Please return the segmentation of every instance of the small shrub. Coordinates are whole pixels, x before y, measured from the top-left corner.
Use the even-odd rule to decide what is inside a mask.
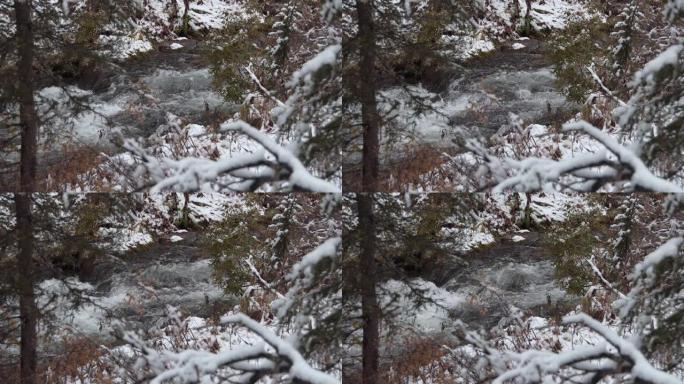
[[[84,337],[85,338],[64,338],[60,343],[60,354],[54,356],[54,358],[48,360],[47,364],[43,368],[43,382],[49,383],[88,382],[103,384],[108,384],[113,383],[112,368],[106,362],[101,359],[103,355],[100,345]]]
[[[593,275],[585,261],[599,244],[594,232],[602,228],[600,215],[594,211],[589,213],[578,213],[571,216],[564,222],[551,229],[544,237],[543,244],[549,254],[553,255],[556,275],[562,287],[572,294],[583,295],[585,291],[592,283]]]
[[[447,383],[453,383],[454,378],[450,375],[449,366],[443,359],[447,352],[438,339],[427,338],[411,337],[403,341],[402,345],[394,345],[401,352],[396,355],[386,364],[381,367],[381,371],[385,375],[381,382],[388,383],[421,382],[438,384]]]
[[[266,38],[269,30],[269,23],[261,21],[256,18],[251,18],[247,20],[229,23],[218,33],[216,44],[212,44],[217,47],[208,52],[208,58],[211,65],[210,69],[215,86],[226,100],[238,103],[242,102],[246,91],[253,88],[252,80],[244,73],[243,68],[252,62],[258,61],[265,53],[263,49],[259,48],[259,42]]]
[[[600,62],[607,53],[596,43],[607,36],[606,26],[597,18],[588,20],[581,19],[570,22],[565,29],[554,34],[549,44],[550,49],[548,56],[553,66],[553,71],[557,79],[557,84],[562,93],[571,101],[583,104],[591,91],[595,88],[595,84],[586,67],[596,62]]]

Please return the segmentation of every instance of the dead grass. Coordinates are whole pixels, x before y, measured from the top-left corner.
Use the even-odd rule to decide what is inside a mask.
[[[447,357],[447,352],[440,341],[432,338],[415,336],[407,338],[400,342],[393,341],[391,349],[395,352],[393,356],[381,356],[380,377],[376,384],[402,384],[419,382],[437,384],[453,384],[454,380]],[[343,383],[358,384],[362,382],[360,364],[356,367],[345,367],[343,374]]]
[[[397,348],[401,353],[394,357],[389,363],[385,364],[380,368],[384,376],[383,383],[396,383],[415,382],[420,380],[425,383],[441,384],[452,383],[454,379],[451,374],[449,366],[443,359],[446,355],[446,351],[438,340],[427,338],[412,337],[404,340],[401,346]]]
[[[113,383],[110,371],[111,367],[99,359],[102,357],[102,351],[99,345],[88,339],[82,338],[77,339],[66,339],[62,341],[61,353],[48,361],[50,362],[45,366],[42,374],[44,378],[41,382],[56,383],[65,383],[78,380],[85,382],[88,380],[94,383],[109,384]]]
[[[106,151],[102,147],[94,146],[76,146],[71,144],[62,146],[60,151],[52,153],[49,159],[39,159],[37,174],[38,191],[47,192],[62,191],[65,185],[77,186],[91,190],[109,190],[106,186],[99,184],[98,180],[107,179],[98,168],[103,162],[102,153]],[[17,166],[2,176],[2,183],[1,192],[7,192],[19,191],[19,167]]]
[[[38,368],[38,383],[63,384],[80,381],[101,384],[111,384],[116,374],[111,366],[101,360],[103,353],[100,345],[86,338],[65,338],[51,345],[55,352],[49,356],[40,360]],[[17,360],[16,364],[0,366],[1,382],[8,384],[20,384],[19,369],[19,364]]]
[[[61,190],[66,185],[86,187],[86,182],[90,183],[94,178],[88,177],[89,180],[83,180],[82,175],[95,171],[103,161],[102,157],[103,149],[98,147],[77,147],[69,145],[64,145],[57,158],[51,160],[40,172],[42,176],[38,178],[44,182],[43,190],[48,191]]]
[[[433,189],[439,190],[448,188],[445,182],[445,175],[435,174],[431,174],[429,181],[424,180],[424,175],[440,169],[446,160],[442,151],[429,146],[421,145],[407,146],[400,152],[404,154],[402,160],[395,160],[389,164],[384,165],[379,172],[380,186],[380,192],[388,192],[405,191],[410,186],[429,186]],[[343,172],[343,188],[345,191],[356,192],[361,190],[361,183],[362,179],[361,166],[352,168],[345,168]]]

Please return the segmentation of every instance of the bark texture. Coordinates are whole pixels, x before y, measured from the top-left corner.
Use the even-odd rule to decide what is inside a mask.
[[[358,88],[358,95],[362,110],[363,143],[362,174],[362,192],[373,192],[378,191],[379,187],[378,179],[379,165],[380,135],[380,120],[378,112],[376,96],[377,90],[375,62],[377,58],[376,33],[373,15],[373,1],[357,1],[356,6],[358,21],[358,36],[360,53],[359,78],[362,86]]]
[[[15,204],[17,224],[19,253],[17,260],[18,265],[17,286],[19,296],[21,329],[20,374],[22,384],[37,384],[37,379],[37,320],[38,314],[35,302],[34,283],[35,278],[34,273],[33,250],[34,241],[33,234],[33,224],[30,205],[31,198],[29,194],[17,193],[15,197]]]
[[[358,193],[357,198],[360,231],[362,235],[361,243],[360,266],[363,276],[360,282],[362,305],[363,331],[362,360],[362,384],[379,384],[379,333],[380,311],[378,303],[376,287],[377,281],[377,267],[375,258],[376,250],[376,224],[373,212],[373,202],[372,195],[364,193]]]
[[[17,74],[18,82],[17,93],[20,110],[21,140],[20,167],[20,192],[32,192],[36,191],[37,145],[37,137],[39,124],[34,101],[34,82],[33,69],[34,47],[34,32],[31,18],[32,6],[32,0],[15,0],[16,28],[16,36],[18,60]]]

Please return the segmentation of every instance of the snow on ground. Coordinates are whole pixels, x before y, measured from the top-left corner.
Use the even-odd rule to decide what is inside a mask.
[[[238,195],[234,195],[219,193],[204,193],[200,194],[190,194],[188,203],[189,217],[196,222],[216,222],[224,219],[229,206],[233,207],[242,205],[242,198]],[[157,211],[161,211],[166,215],[170,216],[168,205],[165,201],[167,194],[152,194],[149,198],[153,203]],[[183,194],[176,194],[181,208],[185,203]]]
[[[60,127],[50,137],[50,141],[60,143],[73,139],[91,144],[97,143],[105,133],[111,133],[112,129],[108,127],[106,119],[115,115],[123,110],[122,106],[104,102],[92,102],[88,104],[89,109],[72,116],[71,99],[92,96],[92,92],[84,90],[74,86],[64,88],[53,86],[41,89],[38,93],[38,107],[45,121],[49,121],[49,126],[42,125],[44,130],[53,127]],[[71,131],[65,132],[64,127],[68,127]],[[55,141],[55,135],[59,138]]]
[[[107,237],[113,237],[114,239],[111,243],[111,249],[115,251],[125,251],[154,242],[153,238],[148,229],[141,226],[136,226],[131,229],[127,228],[100,228],[100,235]]]
[[[454,245],[449,248],[456,252],[464,252],[476,249],[480,247],[492,244],[496,241],[495,234],[497,233],[484,225],[476,225],[471,228],[470,226],[463,228],[443,228],[442,230],[445,234],[446,239],[455,239]]]
[[[106,47],[100,52],[117,60],[123,60],[141,53],[147,52],[153,50],[153,45],[146,37],[139,35],[137,37],[124,35],[101,35],[98,40],[100,44]]]
[[[168,47],[173,50],[181,49],[183,48],[183,44],[173,43]]]
[[[191,3],[190,20],[191,27],[196,30],[207,29],[218,29],[222,27],[227,18],[238,18],[246,16],[247,13],[244,7],[244,2],[236,0],[204,0],[200,2]],[[176,1],[182,4],[181,0]]]
[[[514,231],[519,234],[511,236],[513,242],[526,240],[520,233],[530,232],[525,230],[519,230],[514,224],[521,213],[520,204],[524,208],[526,204],[526,198],[525,194],[507,193],[489,195],[485,204],[487,208],[478,212],[475,223],[464,227],[456,226],[452,228],[442,228],[445,238],[455,240],[451,248],[455,252],[466,252],[495,243],[498,238],[507,237]],[[553,222],[561,222],[566,220],[569,212],[586,212],[598,209],[597,205],[592,203],[585,195],[569,195],[568,194],[535,194],[531,196],[531,218],[535,224],[541,224]],[[519,206],[514,210],[513,206]]]
[[[132,221],[127,223],[123,226],[115,224],[106,228],[100,228],[99,233],[107,241],[104,245],[110,250],[116,252],[124,252],[153,242],[155,238],[167,236],[171,232],[183,233],[175,230],[173,224],[177,218],[174,214],[178,215],[179,211],[185,204],[185,199],[182,193],[175,193],[177,207],[173,208],[171,194],[166,194],[152,194],[142,197],[144,206],[143,210],[132,213]],[[229,210],[233,211],[243,206],[241,196],[237,194],[209,193],[202,194],[190,194],[188,203],[189,217],[194,223],[210,223],[222,220]],[[177,235],[172,235],[171,241],[179,241],[184,239]]]
[[[539,2],[533,2],[532,5],[531,15],[533,28],[537,30],[552,29],[562,29],[567,25],[568,21],[575,17],[586,17],[589,13],[586,2],[574,0],[546,0]],[[510,0],[492,0],[490,3],[494,13],[509,25],[511,25],[512,5]],[[527,5],[525,0],[517,0],[523,16]]]
[[[490,52],[495,49],[495,41],[482,30],[471,35],[469,34],[449,36],[442,36],[447,46],[447,53],[452,57],[458,60],[466,60],[484,53]]]
[[[588,212],[597,209],[597,205],[592,203],[588,198],[588,195],[577,194],[573,195],[558,193],[540,193],[531,195],[531,217],[535,224],[540,224],[552,222],[561,222],[567,219],[568,215],[572,213]],[[517,194],[518,200],[522,200],[522,208],[526,203],[526,198],[525,194],[503,193],[505,194],[492,194],[490,198],[494,203],[499,211],[503,213],[506,218],[513,221],[515,212],[512,211],[511,197]]]
[[[514,50],[518,50],[526,48],[527,47],[523,44],[519,43],[514,43],[512,46],[512,47]]]
[[[524,317],[519,317],[505,325],[501,324],[494,332],[499,337],[496,341],[497,349],[515,351],[521,347],[521,339],[525,340],[524,348],[546,350],[557,349],[558,352],[574,350],[583,345],[594,345],[602,340],[600,336],[585,327],[569,326],[561,326],[551,323],[550,319],[536,316]],[[620,327],[615,324],[610,327],[616,330]]]
[[[471,20],[475,25],[473,31],[460,31],[459,26],[452,26],[452,29],[460,32],[442,38],[449,47],[447,52],[458,60],[466,60],[480,54],[489,52],[495,49],[495,44],[510,36],[510,31],[516,30],[512,22],[513,6],[511,0],[493,0],[487,2],[489,6],[485,17],[477,20]],[[539,2],[533,2],[531,12],[532,26],[535,30],[562,29],[567,25],[568,21],[574,18],[584,18],[590,14],[585,1],[569,0],[547,0]],[[517,0],[523,15],[526,8],[526,0]],[[513,49],[520,49],[514,45]]]
[[[132,24],[125,29],[113,22],[103,28],[108,32],[99,37],[99,41],[104,45],[102,52],[115,59],[122,60],[140,53],[152,50],[154,42],[174,37],[174,30],[178,28],[180,21],[180,16],[176,19],[175,24],[171,24],[170,15],[171,6],[167,0],[150,0],[143,3],[142,19],[132,20]],[[244,6],[244,0],[204,0],[200,2],[191,2],[188,15],[190,28],[194,31],[204,33],[221,28],[228,19],[239,19],[247,16]],[[181,16],[184,9],[184,2],[180,0],[174,0]],[[84,6],[81,0],[73,7],[78,8]],[[180,44],[172,44],[171,49],[178,49]]]

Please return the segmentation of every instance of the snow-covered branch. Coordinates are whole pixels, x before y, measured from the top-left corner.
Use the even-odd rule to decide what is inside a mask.
[[[576,347],[572,350],[558,352],[530,350],[518,353],[514,352],[493,352],[489,350],[489,359],[497,362],[496,366],[503,366],[502,362],[508,366],[492,383],[501,384],[508,382],[525,383],[537,383],[546,382],[546,378],[551,376],[562,377],[570,376],[569,371],[580,378],[578,382],[595,383],[607,376],[620,375],[629,375],[641,382],[656,384],[682,384],[681,380],[674,376],[655,368],[640,351],[634,343],[618,335],[614,330],[585,314],[580,314],[568,316],[563,319],[563,325],[572,325],[577,324],[587,327],[599,335],[604,340],[593,345],[583,345]]]
[[[604,146],[605,150],[594,153],[579,154],[571,158],[559,160],[555,160],[536,158],[529,158],[521,160],[508,159],[500,159],[487,155],[481,147],[477,152],[484,158],[493,174],[499,178],[498,184],[494,189],[495,193],[506,190],[533,191],[543,189],[549,184],[563,185],[563,177],[572,177],[576,180],[570,189],[587,190],[595,190],[608,183],[628,180],[631,184],[627,188],[634,190],[674,193],[680,193],[684,191],[680,186],[654,175],[637,155],[630,149],[620,144],[616,139],[585,121],[565,124],[563,128],[564,132],[577,131],[583,131]]]
[[[606,94],[611,98],[616,101],[619,105],[624,106],[626,105],[626,103],[615,95],[614,92],[609,89],[604,83],[593,68],[591,66],[587,66],[587,70],[588,70],[592,77]]]
[[[310,366],[292,344],[282,339],[266,327],[243,314],[227,316],[222,318],[221,322],[225,324],[239,324],[249,329],[263,339],[268,345],[274,349],[272,359],[276,363],[282,360],[286,361],[287,371],[291,377],[304,383],[319,384],[339,384],[339,380],[329,375],[317,370]]]
[[[630,278],[636,282],[627,296],[615,302],[615,306],[619,308],[621,317],[625,317],[633,308],[642,292],[649,288],[654,284],[655,276],[655,267],[667,258],[674,258],[679,254],[680,250],[684,244],[684,237],[676,237],[663,244],[654,251],[647,255],[643,261],[635,266],[635,269]]]
[[[301,292],[312,285],[313,281],[313,272],[315,268],[322,260],[335,258],[341,246],[342,240],[339,236],[334,238],[329,239],[309,253],[303,257],[301,261],[294,265],[291,272],[287,275],[287,279],[294,282],[293,286],[284,297],[274,301],[272,305],[277,311],[279,317],[284,317],[294,304],[297,297],[301,295]]]
[[[264,184],[287,182],[282,188],[300,191],[335,193],[340,192],[340,188],[332,183],[313,176],[293,153],[280,145],[263,132],[242,121],[224,123],[221,127],[223,132],[237,131],[248,136],[262,146],[264,150],[231,156],[227,158],[215,160],[189,157],[178,160],[166,158],[158,159],[147,154],[145,150],[133,141],[127,141],[124,147],[132,153],[140,157],[154,183],[151,187],[151,192],[159,192],[167,190],[178,191],[195,191],[201,189],[204,184],[214,182],[221,176],[229,176],[233,178],[228,186],[231,190],[246,191],[255,190]]]
[[[304,330],[297,330],[286,339],[279,336],[270,328],[241,313],[228,315],[221,317],[221,324],[244,327],[259,338],[259,342],[216,352],[192,350],[174,351],[159,351],[151,347],[136,335],[129,332],[124,335],[124,340],[141,353],[144,363],[143,367],[148,371],[147,377],[154,384],[172,381],[178,383],[193,383],[202,381],[207,377],[220,377],[227,374],[238,378],[235,382],[254,383],[267,376],[287,377],[292,382],[307,384],[340,384],[338,379],[311,366],[297,349],[299,338]],[[328,240],[306,255],[294,266],[287,278],[294,281],[294,287],[287,294],[276,301],[281,304],[290,303],[299,300],[299,296],[306,296],[302,291],[313,284],[314,271],[323,260],[333,258],[338,254],[342,238],[337,237]],[[300,317],[308,318],[311,314],[304,313]],[[295,324],[296,329],[301,324]]]
[[[618,295],[619,297],[623,298],[626,296],[616,288],[615,287],[612,283],[608,281],[600,270],[596,265],[591,259],[587,259],[586,261],[590,266],[592,270],[597,276],[600,280],[604,286],[612,292]]]
[[[223,317],[221,323],[243,326],[258,336],[263,341],[250,346],[214,353],[206,351],[186,350],[179,352],[172,352],[168,351],[160,352],[146,346],[144,342],[135,336],[129,334],[124,338],[132,345],[140,349],[154,376],[151,380],[150,384],[159,384],[170,381],[184,383],[193,383],[201,381],[204,376],[216,374],[219,370],[231,369],[241,378],[240,382],[251,383],[257,382],[260,378],[273,374],[286,374],[302,383],[313,384],[339,384],[339,380],[310,366],[296,349],[288,342],[282,339],[265,326],[243,314],[237,314]]]

